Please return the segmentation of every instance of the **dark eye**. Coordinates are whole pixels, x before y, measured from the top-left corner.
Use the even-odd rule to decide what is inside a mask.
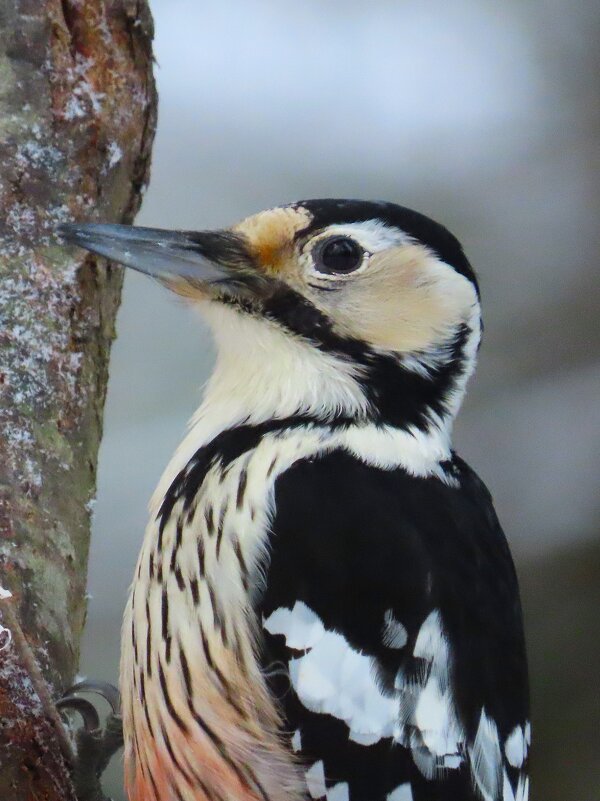
[[[313,250],[313,257],[316,269],[323,273],[349,273],[355,270],[363,263],[364,252],[360,245],[354,240],[345,236],[333,236],[320,241]]]

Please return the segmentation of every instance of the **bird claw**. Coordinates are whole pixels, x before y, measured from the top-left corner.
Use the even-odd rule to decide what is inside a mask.
[[[58,711],[77,711],[81,717],[84,725],[75,732],[76,757],[71,772],[78,801],[109,801],[102,791],[100,779],[111,758],[123,746],[122,720],[120,714],[120,695],[118,689],[109,683],[84,681],[76,684],[67,690],[65,694],[56,704]],[[97,709],[92,702],[80,696],[79,693],[91,693],[102,696],[108,703],[111,710],[102,727]]]

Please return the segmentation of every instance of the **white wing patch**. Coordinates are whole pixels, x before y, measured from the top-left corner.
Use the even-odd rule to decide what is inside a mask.
[[[264,627],[272,634],[281,634],[285,636],[288,647],[308,651],[305,655],[289,660],[289,671],[292,684],[299,698],[306,708],[313,712],[329,714],[345,722],[350,730],[349,738],[363,745],[371,745],[383,738],[392,736],[398,715],[398,699],[384,696],[377,683],[372,658],[353,649],[340,633],[324,629],[319,617],[302,602],[296,602],[292,610],[282,608],[275,610],[264,623]]]

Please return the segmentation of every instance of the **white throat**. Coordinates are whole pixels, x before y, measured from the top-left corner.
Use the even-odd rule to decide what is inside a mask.
[[[359,368],[341,357],[326,353],[271,324],[222,305],[204,303],[202,311],[214,332],[218,348],[215,368],[206,386],[202,403],[190,422],[189,431],[167,467],[152,499],[151,509],[157,509],[171,483],[199,448],[207,444],[223,431],[245,424],[254,425],[275,419],[283,419],[299,415],[308,415],[319,420],[309,427],[327,429],[328,422],[338,414],[356,418],[358,422],[328,438],[329,447],[342,447],[370,464],[383,468],[404,467],[410,474],[421,476],[434,475],[451,482],[442,464],[451,458],[451,428],[454,414],[460,403],[466,382],[474,366],[479,330],[473,331],[466,348],[468,364],[452,394],[449,414],[443,418],[432,417],[430,427],[425,432],[416,428],[402,430],[367,422],[368,401],[358,380]]]

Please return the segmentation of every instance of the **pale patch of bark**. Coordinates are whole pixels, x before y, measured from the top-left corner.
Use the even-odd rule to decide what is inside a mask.
[[[79,641],[85,618],[85,588],[90,524],[109,355],[122,281],[121,270],[59,245],[52,232],[57,223],[72,220],[131,221],[139,206],[148,171],[156,117],[156,97],[152,73],[152,24],[146,0],[0,0],[0,584],[13,594],[0,600],[0,622],[13,636],[0,633],[0,796],[8,801],[43,798],[52,801],[74,798],[68,775],[51,703],[70,684],[78,663]],[[27,653],[41,669],[37,681],[31,674]],[[50,695],[42,699],[44,681]],[[26,637],[19,648],[20,630]]]

